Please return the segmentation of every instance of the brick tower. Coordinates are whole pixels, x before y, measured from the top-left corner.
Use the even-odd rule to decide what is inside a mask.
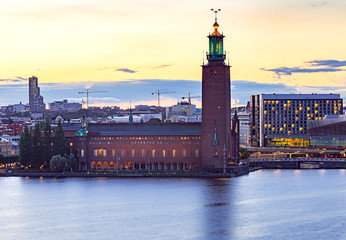
[[[214,32],[208,36],[209,40],[209,52],[207,52],[207,64],[202,66],[202,167],[208,167],[221,168],[226,167],[230,156],[231,135],[230,90],[230,66],[225,63],[226,55],[223,49],[223,40],[224,36],[218,32],[217,13],[219,11],[214,11],[215,15]]]

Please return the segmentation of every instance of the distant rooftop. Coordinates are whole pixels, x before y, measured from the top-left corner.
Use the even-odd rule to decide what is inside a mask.
[[[139,136],[143,135],[147,136],[160,135],[164,136],[171,135],[175,136],[180,135],[201,135],[202,131],[202,127],[201,123],[120,123],[112,124],[107,123],[103,124],[89,124],[88,130],[90,131],[88,135],[119,136]]]
[[[329,99],[340,99],[340,94],[277,94],[273,93],[275,94],[260,94],[263,100],[270,99],[270,100],[275,99],[285,99],[289,100],[296,99],[309,100],[309,99],[313,100],[318,99],[318,100]]]

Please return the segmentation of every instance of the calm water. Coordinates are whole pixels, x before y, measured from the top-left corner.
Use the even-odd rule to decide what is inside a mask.
[[[85,179],[81,178],[56,179],[18,178],[20,177],[0,178],[0,239],[164,239],[324,239],[346,239],[346,170],[262,170],[240,177],[228,180],[192,179],[147,179],[143,178],[129,179]]]

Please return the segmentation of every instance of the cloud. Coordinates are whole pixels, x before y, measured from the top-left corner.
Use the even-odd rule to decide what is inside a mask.
[[[153,69],[156,69],[165,68],[173,66],[172,64],[165,64],[161,65],[152,67],[149,68]]]
[[[328,3],[325,1],[315,1],[317,2],[312,2],[311,5],[313,7],[322,7],[326,5]]]
[[[149,79],[131,79],[124,81],[90,82],[94,86],[89,90],[104,91],[108,92],[94,93],[89,95],[89,106],[100,105],[107,105],[128,106],[130,101],[135,105],[144,104],[157,105],[157,95],[150,94],[158,90],[163,91],[176,92],[161,95],[161,102],[162,106],[166,106],[173,105],[182,100],[181,97],[187,95],[189,91],[192,96],[200,96],[202,87],[201,81],[193,80],[150,79]],[[231,93],[232,99],[232,103],[238,105],[245,105],[250,99],[250,95],[254,95],[263,93],[270,94],[275,93],[279,94],[300,93],[336,93],[340,94],[342,98],[346,98],[346,94],[345,87],[342,83],[338,86],[323,86],[319,87],[298,85],[294,86],[288,86],[283,83],[264,83],[252,82],[244,80],[232,80],[232,88]],[[41,90],[41,94],[44,98],[44,102],[47,104],[51,102],[66,99],[70,102],[76,102],[80,103],[83,98],[86,103],[86,96],[77,93],[80,91],[84,91],[86,82],[77,82],[73,83],[39,83]],[[1,86],[0,91],[0,105],[14,104],[20,101],[24,103],[28,103],[28,84],[13,83]],[[195,97],[191,102],[201,107],[201,99]]]
[[[346,61],[332,60],[315,60],[311,61],[307,61],[305,62],[305,66],[293,67],[282,67],[269,69],[263,68],[259,69],[265,71],[270,71],[275,73],[280,80],[281,75],[292,75],[292,73],[308,73],[329,72],[336,72],[345,71],[345,69],[341,69],[341,67],[345,67],[346,65]]]
[[[315,69],[305,68],[295,67],[291,68],[287,67],[281,67],[279,68],[269,69],[261,68],[261,70],[267,71],[271,71],[278,75],[292,75],[292,73],[308,73],[325,72],[333,72],[344,71],[343,69],[329,68],[319,68]]]
[[[136,73],[137,71],[126,68],[119,68],[114,71],[119,71],[129,73]]]
[[[28,79],[27,78],[17,77],[13,79],[0,79],[0,85],[1,83],[4,84],[9,84],[24,83],[28,81]]]
[[[310,65],[312,66],[326,66],[332,68],[337,68],[346,66],[346,61],[332,60],[316,60],[312,61],[308,61],[304,63],[312,64]]]

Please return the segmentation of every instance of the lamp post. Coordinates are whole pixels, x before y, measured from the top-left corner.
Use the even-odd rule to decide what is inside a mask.
[[[224,143],[223,156],[223,174],[226,174],[226,154],[227,148],[226,150],[226,146]]]

